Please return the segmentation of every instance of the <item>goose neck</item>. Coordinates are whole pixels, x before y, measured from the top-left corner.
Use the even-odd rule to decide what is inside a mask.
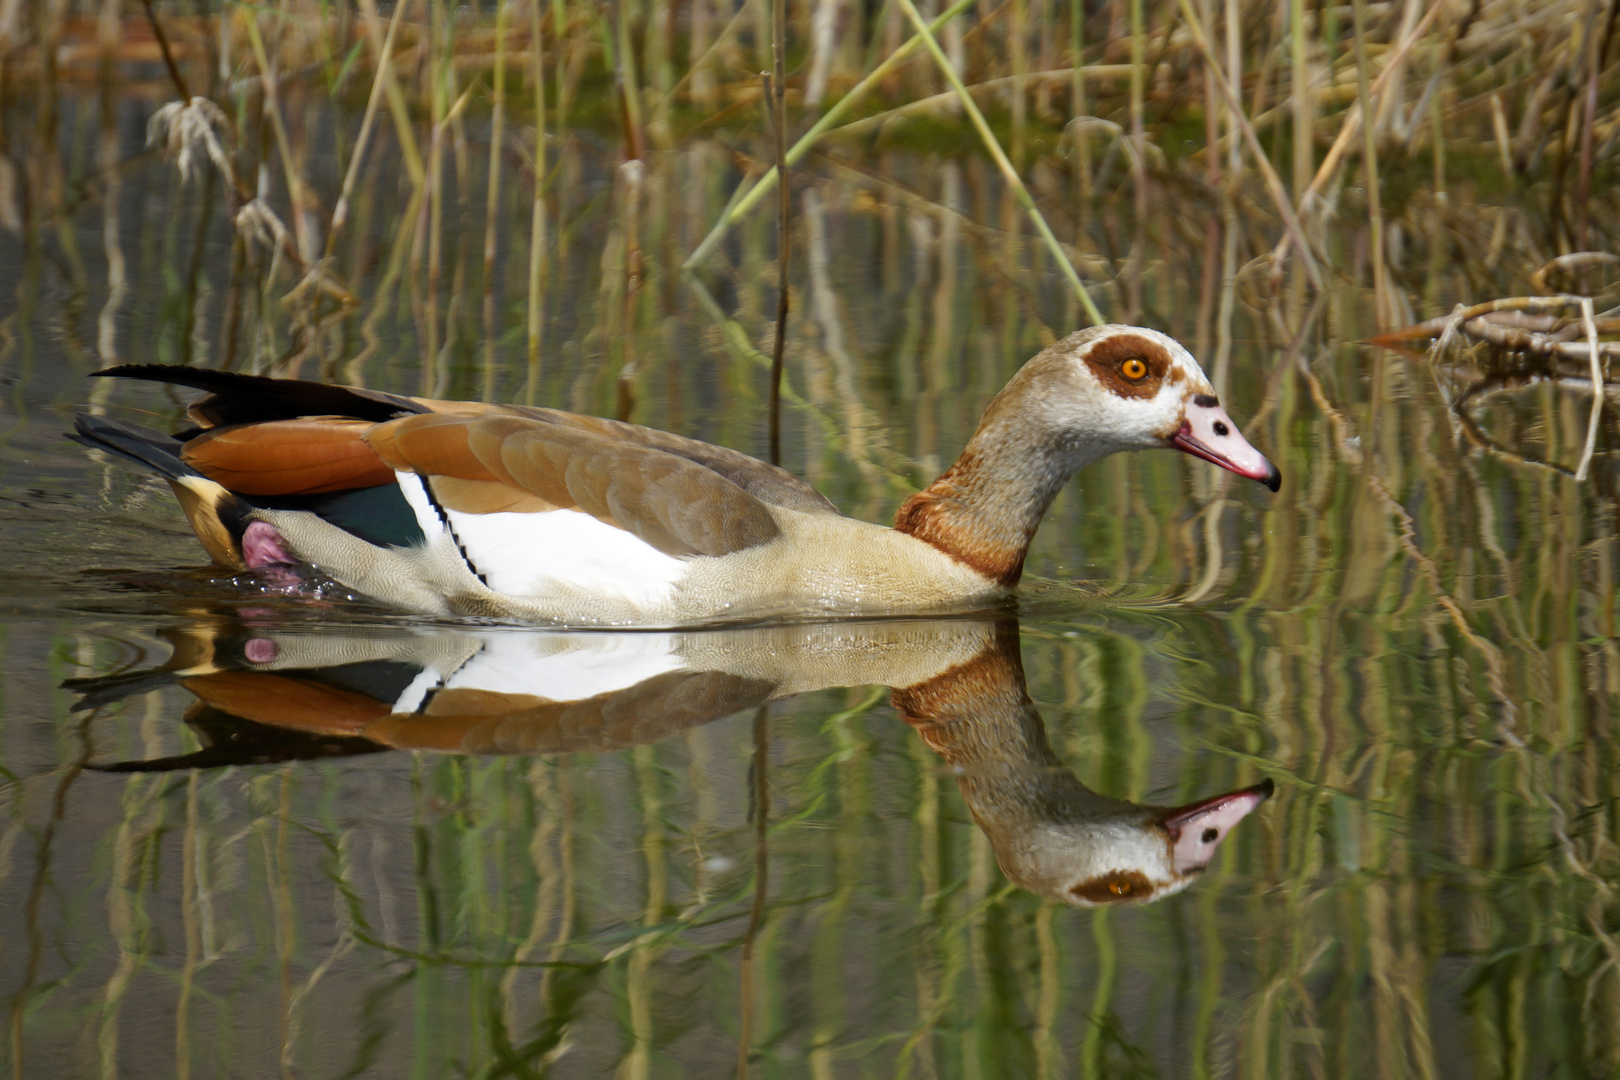
[[[924,541],[1003,586],[1010,587],[1020,579],[1031,538],[1059,492],[1076,471],[1101,455],[1094,446],[1064,438],[1029,419],[1004,414],[988,416],[955,463],[924,490],[911,497],[897,513],[895,529]]]

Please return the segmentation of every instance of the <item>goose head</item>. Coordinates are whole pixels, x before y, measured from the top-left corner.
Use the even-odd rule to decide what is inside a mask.
[[[1270,780],[1175,808],[1147,806],[1104,797],[1085,788],[1064,769],[1047,769],[1047,775],[1011,780],[1003,764],[999,778],[958,778],[969,808],[990,839],[1004,873],[1021,887],[1043,896],[1083,908],[1152,902],[1180,893],[1203,873],[1230,830],[1271,795],[1274,786]]]
[[[1118,451],[1164,448],[1180,450],[1278,490],[1281,473],[1247,441],[1221,405],[1196,359],[1172,337],[1141,326],[1104,325],[1072,333],[1031,358],[988,406],[976,432],[956,462],[928,488],[911,497],[898,511],[895,528],[935,547],[1006,588],[1018,582],[1032,536],[1059,491],[1079,469]]]
[[[987,409],[979,434],[1007,439],[1020,427],[1024,437],[1047,440],[1054,455],[1071,472],[1112,452],[1166,447],[1180,450],[1278,490],[1281,473],[1246,440],[1218,400],[1203,370],[1190,352],[1172,337],[1142,326],[1105,325],[1074,332],[1028,361]]]

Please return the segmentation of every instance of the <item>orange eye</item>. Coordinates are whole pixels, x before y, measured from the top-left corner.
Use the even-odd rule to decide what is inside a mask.
[[[1133,890],[1133,883],[1128,880],[1115,880],[1108,883],[1108,889],[1112,894],[1121,896],[1130,894]],[[1134,363],[1141,367],[1141,361],[1128,361],[1125,368],[1129,370],[1130,363]]]
[[[1124,361],[1121,367],[1122,374],[1128,379],[1135,381],[1145,378],[1148,373],[1147,365],[1141,359],[1132,358]]]

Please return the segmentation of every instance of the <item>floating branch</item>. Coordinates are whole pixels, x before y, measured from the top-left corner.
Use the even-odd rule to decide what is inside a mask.
[[[1471,441],[1497,453],[1501,449],[1486,437],[1467,405],[1490,391],[1539,380],[1590,388],[1592,402],[1581,459],[1571,474],[1576,481],[1586,480],[1594,453],[1605,395],[1618,388],[1608,380],[1608,360],[1620,354],[1620,341],[1601,341],[1600,334],[1620,332],[1620,318],[1596,316],[1591,297],[1568,295],[1506,298],[1460,308],[1450,314],[1372,338],[1374,344],[1397,347],[1406,342],[1433,339],[1436,351],[1445,351],[1458,340],[1487,347],[1487,359],[1474,367],[1481,375],[1451,403]],[[1533,276],[1536,284],[1544,284],[1553,271],[1618,260],[1602,253],[1580,253],[1580,260],[1568,255],[1545,266]]]

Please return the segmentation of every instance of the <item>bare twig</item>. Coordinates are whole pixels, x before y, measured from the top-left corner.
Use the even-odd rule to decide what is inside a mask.
[[[1592,402],[1586,439],[1582,455],[1575,473],[1575,478],[1578,482],[1586,479],[1595,446],[1604,399],[1603,387],[1604,375],[1599,360],[1598,330],[1595,323],[1592,299],[1587,297],[1580,300],[1581,314],[1587,337],[1592,388]]]
[[[1319,291],[1323,288],[1323,280],[1303,233],[1291,202],[1279,178],[1266,155],[1225,73],[1217,61],[1201,21],[1188,0],[1177,0],[1185,21],[1229,109],[1262,173],[1263,178],[1288,232],[1297,246],[1311,284]]]
[[[781,384],[783,379],[786,328],[789,311],[789,279],[791,255],[790,184],[782,183],[777,186],[780,194],[778,225],[778,298],[775,324],[769,394],[769,453],[771,464],[781,465]],[[784,76],[782,22],[776,23],[775,77],[764,75],[765,96],[769,106],[778,175],[787,177],[785,126],[785,98],[781,81]],[[775,17],[782,17],[783,0],[775,0]]]
[[[168,38],[153,8],[152,0],[142,0],[146,16],[156,38],[168,73],[182,101],[189,101],[192,97],[174,58]]]

